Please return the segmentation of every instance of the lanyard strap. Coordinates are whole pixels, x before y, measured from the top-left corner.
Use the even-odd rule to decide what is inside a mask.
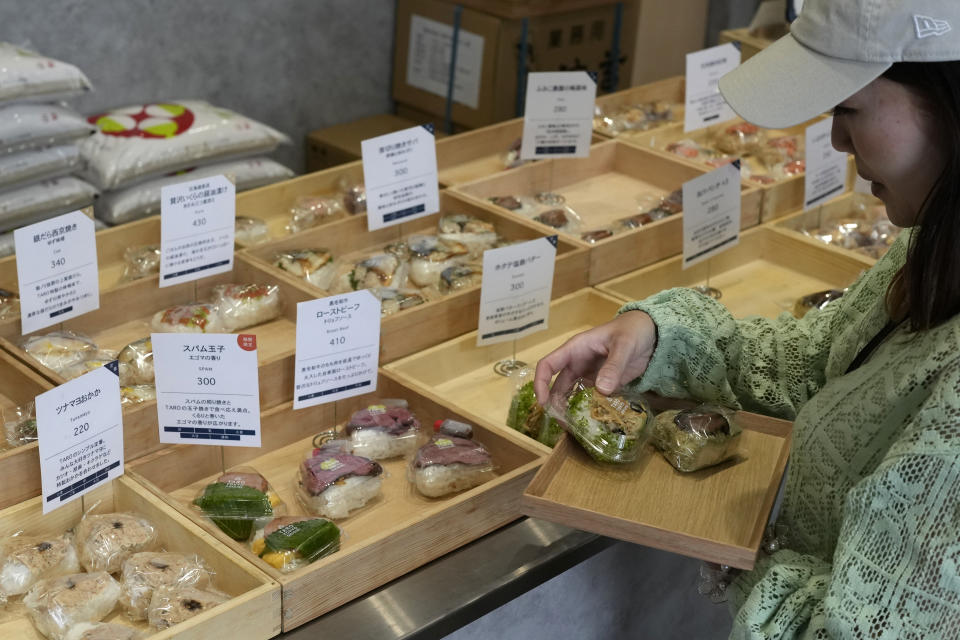
[[[899,326],[900,322],[895,322],[891,319],[860,351],[848,367],[845,373],[848,374],[861,366],[884,340]]]

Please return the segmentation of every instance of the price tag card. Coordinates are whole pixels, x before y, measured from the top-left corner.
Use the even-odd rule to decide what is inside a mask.
[[[258,362],[255,335],[162,333],[152,334],[160,443],[170,443],[254,447],[261,446]]]
[[[683,184],[683,265],[685,269],[738,244],[741,221],[741,191],[740,162],[736,161]]]
[[[684,131],[687,132],[703,128],[709,125],[733,119],[735,114],[720,94],[718,84],[721,77],[738,66],[741,59],[741,52],[732,42],[685,55],[686,57],[686,72],[685,89],[686,93]]]
[[[364,179],[367,201],[368,227],[371,231],[439,212],[439,188],[437,174],[436,149],[432,125],[427,124],[361,141],[361,145]]]
[[[222,175],[209,177],[164,187],[161,191],[161,258],[159,287],[164,287],[189,281],[232,270],[234,247],[235,221],[235,185]]]
[[[806,151],[805,166],[804,209],[809,210],[842,193],[846,185],[848,169],[848,154],[835,150],[831,142],[832,116],[805,128],[805,145]]]
[[[99,308],[99,283],[94,221],[79,211],[73,212],[15,230],[14,235],[21,310],[22,331],[24,335]]]
[[[551,157],[588,157],[592,134],[593,119],[597,88],[596,75],[584,71],[569,72],[533,72],[528,75],[521,152],[521,160]]]
[[[115,361],[37,396],[35,400],[36,423],[41,469],[44,514],[123,474],[124,446],[118,370],[118,363]]]
[[[483,257],[483,273],[477,342],[478,347],[519,338],[547,328],[557,243],[556,235],[485,251]]]
[[[360,291],[299,303],[297,309],[294,410],[375,391],[377,387],[381,308],[380,301],[367,290]]]

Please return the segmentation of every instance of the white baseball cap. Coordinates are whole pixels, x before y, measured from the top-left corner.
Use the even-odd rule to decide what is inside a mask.
[[[723,77],[719,84],[720,91],[733,110],[747,121],[769,128],[783,128],[807,121],[839,104],[881,75],[896,62],[924,62],[960,60],[960,0],[806,0],[800,14],[792,24],[789,33]]]

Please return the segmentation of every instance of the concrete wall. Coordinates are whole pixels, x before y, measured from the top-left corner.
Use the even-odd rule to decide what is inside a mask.
[[[96,87],[93,93],[71,103],[84,114],[129,104],[198,97],[237,111],[275,127],[290,136],[294,144],[277,152],[274,157],[299,172],[303,170],[303,137],[310,130],[391,110],[390,87],[394,14],[393,0],[94,0],[4,0],[0,5],[0,39],[20,45],[28,45],[44,54],[79,66]]]

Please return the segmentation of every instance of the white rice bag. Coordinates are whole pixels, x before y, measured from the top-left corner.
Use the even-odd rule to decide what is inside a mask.
[[[100,621],[110,613],[116,605],[121,592],[120,584],[104,571],[91,573],[79,573],[40,581],[25,596],[24,603],[27,607],[29,616],[40,633],[52,640],[61,640],[69,629],[77,623],[86,622],[90,623]]]
[[[49,578],[77,573],[81,571],[72,534],[67,533],[49,538],[18,536],[11,537],[0,546],[0,592],[7,596],[21,595],[30,590],[38,581]]]
[[[24,48],[5,42],[0,42],[0,102],[17,101],[53,101],[83,93],[91,89],[90,82],[80,70],[73,65],[49,58]]]
[[[71,109],[57,105],[47,105],[17,104],[0,107],[0,153],[5,154],[50,146],[59,145],[90,136],[96,130],[84,118]]]
[[[78,148],[74,145],[62,145],[41,149],[30,150],[18,153],[0,156],[0,190],[5,190],[31,182],[64,176],[75,171],[80,165],[80,157]]]
[[[141,183],[127,188],[105,193],[97,202],[95,209],[97,217],[112,225],[119,224],[142,218],[160,212],[161,198],[161,189],[165,186],[174,185],[186,181],[212,176],[225,175],[235,183],[237,192],[255,188],[293,177],[294,173],[284,166],[270,159],[258,157],[214,164],[197,168]]]
[[[100,131],[81,143],[81,153],[88,165],[87,174],[90,180],[104,189],[115,189],[145,179],[195,166],[199,161],[210,161],[271,152],[279,143],[290,142],[285,135],[269,127],[229,110],[215,107],[203,101],[187,100],[181,101],[123,107],[88,118]]]
[[[0,193],[0,231],[9,231],[17,228],[91,205],[99,193],[92,185],[76,177],[68,176],[46,180]]]

